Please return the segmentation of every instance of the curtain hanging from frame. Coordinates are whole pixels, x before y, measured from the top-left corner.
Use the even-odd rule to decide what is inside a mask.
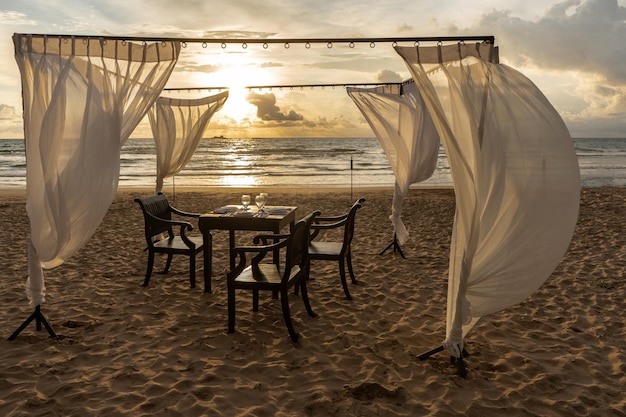
[[[395,234],[400,244],[404,244],[409,234],[401,218],[403,199],[412,184],[423,181],[431,177],[436,167],[440,140],[433,123],[414,82],[409,82],[402,85],[382,86],[368,89],[348,87],[347,92],[364,116],[378,139],[388,159],[395,176],[394,194],[390,219],[393,225]]]
[[[520,73],[509,67],[497,63],[497,48],[488,44],[460,44],[434,47],[395,47],[397,52],[407,64],[442,141],[449,163],[456,196],[456,209],[451,246],[447,304],[446,337],[443,344],[454,357],[459,358],[463,347],[463,338],[480,317],[496,312],[524,300],[548,278],[566,251],[574,231],[578,213],[580,180],[577,159],[572,139],[561,117],[535,85]]]
[[[157,170],[156,189],[157,193],[162,190],[164,178],[170,177],[181,171],[192,157],[200,142],[213,115],[222,108],[228,97],[228,90],[221,93],[197,99],[184,99],[160,97],[151,108],[148,114],[156,149],[157,161]]]
[[[24,130],[27,167],[27,212],[30,220],[29,275],[26,285],[30,303],[36,307],[45,301],[45,289],[43,269],[58,266],[83,246],[96,230],[114,198],[118,185],[121,147],[163,89],[176,63],[180,49],[180,42],[139,43],[122,40],[85,37],[32,35],[17,35],[13,36],[15,56],[21,75],[24,112]]]

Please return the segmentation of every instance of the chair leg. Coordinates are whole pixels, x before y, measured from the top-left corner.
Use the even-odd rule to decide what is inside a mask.
[[[343,258],[339,260],[339,266],[340,276],[345,295],[348,300],[352,300],[352,298],[349,292],[345,274],[345,267],[344,260]]]
[[[195,276],[196,268],[196,257],[194,252],[190,256],[190,288],[195,288],[196,286]]]
[[[228,295],[227,294],[228,302],[228,333],[233,333],[235,328],[235,317],[236,313],[235,302],[235,289],[229,286],[227,291]]]
[[[259,305],[259,291],[257,290],[253,290],[253,311],[256,312],[258,311]]]
[[[142,286],[148,286],[153,268],[154,262],[154,252],[150,251],[148,255],[148,261],[146,275],[143,283]]]
[[[282,290],[280,295],[282,308],[284,319],[286,325],[291,338],[295,344],[298,342],[298,334],[295,332],[291,318],[290,313],[288,294],[288,290],[286,288]]]
[[[351,255],[351,253],[352,252],[348,251],[346,258],[348,269],[351,279],[352,283],[354,284],[358,284],[357,280],[355,278],[353,270]]]
[[[318,316],[317,315],[312,309],[309,300],[308,296],[308,292],[305,279],[304,279],[299,283],[295,285],[297,286],[301,286],[302,294],[302,298],[307,311],[309,315],[309,316],[314,318]]]
[[[166,263],[166,265],[164,269],[161,273],[162,274],[166,274],[169,270],[173,256],[173,254],[169,253],[168,256]]]

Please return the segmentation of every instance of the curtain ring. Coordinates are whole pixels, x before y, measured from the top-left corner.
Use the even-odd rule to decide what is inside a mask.
[[[222,42],[221,45],[222,49],[225,49],[227,47],[226,43]]]
[[[242,46],[243,49],[247,49],[247,44],[248,43],[244,42],[243,41]]]
[[[186,41],[182,41],[181,43],[181,47],[184,48],[188,47],[187,46],[187,42]]]
[[[392,43],[392,47],[395,47],[393,48],[397,47],[398,44],[397,41],[393,41]]]
[[[356,47],[355,46],[355,43],[352,41],[349,42],[349,47],[352,48]]]
[[[328,42],[327,44],[327,48],[331,49],[333,46],[332,42]]]
[[[121,45],[124,46],[126,46],[126,42],[127,42],[125,39],[121,41]]]
[[[419,41],[415,41],[414,44],[415,47],[419,47]]]
[[[147,45],[147,41],[145,40],[142,41],[142,46],[146,47],[145,46]],[[184,42],[183,43],[184,45]]]
[[[207,48],[208,45],[207,42],[203,42],[202,45],[203,48]]]
[[[161,43],[162,47],[165,47],[166,45],[166,41],[164,40],[163,39]]]
[[[373,42],[370,42],[370,48],[374,48],[375,46],[375,42],[371,41]]]
[[[290,48],[290,44],[287,42],[285,42],[284,47],[285,49],[289,49]]]
[[[310,49],[311,46],[310,42],[306,42],[305,44],[305,48],[308,49]]]
[[[263,49],[267,49],[269,45],[268,44],[266,41],[264,44],[263,42]]]

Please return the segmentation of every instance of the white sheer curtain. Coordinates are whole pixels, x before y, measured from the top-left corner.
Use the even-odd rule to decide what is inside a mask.
[[[430,178],[436,167],[440,140],[434,125],[414,82],[408,82],[401,86],[391,85],[368,88],[347,87],[347,92],[366,119],[377,137],[389,161],[395,177],[395,188],[390,219],[393,225],[395,234],[400,244],[404,244],[409,234],[401,218],[403,199],[409,189],[410,185]]]
[[[463,338],[480,317],[500,310],[522,301],[538,288],[550,275],[566,251],[573,234],[578,215],[580,182],[576,153],[569,132],[558,113],[534,84],[514,69],[497,63],[497,48],[486,44],[461,44],[426,48],[418,47],[395,47],[405,61],[431,114],[447,154],[456,194],[456,210],[451,247],[449,275],[446,338],[443,344],[453,356],[460,357]],[[436,77],[442,77],[442,84],[435,82]]]
[[[218,94],[197,99],[183,99],[160,97],[151,108],[148,114],[156,149],[157,161],[157,171],[156,192],[162,191],[164,178],[170,177],[181,171],[192,157],[200,142],[213,114],[222,108],[228,97],[228,92],[226,91]]]
[[[59,265],[83,246],[92,235],[106,213],[115,195],[119,178],[120,148],[161,92],[177,60],[180,49],[179,42],[138,43],[110,39],[16,34],[13,38],[17,63],[21,73],[23,96],[25,140],[27,168],[27,212],[30,220],[29,275],[26,286],[31,305],[36,306],[46,301],[43,268],[52,268]]]

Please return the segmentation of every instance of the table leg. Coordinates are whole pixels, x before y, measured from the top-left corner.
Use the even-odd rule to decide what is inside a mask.
[[[212,292],[211,284],[212,268],[212,236],[209,230],[203,233],[203,239],[204,243],[203,250],[204,274],[204,292],[208,293]]]
[[[280,263],[280,253],[279,249],[275,249],[273,252],[273,262],[279,269]],[[280,232],[281,231],[277,228],[276,227],[273,231],[274,234],[279,234]],[[275,239],[274,238],[274,243],[275,243],[279,240]]]
[[[230,268],[232,271],[235,267],[235,256],[234,252],[235,244],[235,231],[231,229],[230,231],[229,229],[229,250],[230,264]]]

